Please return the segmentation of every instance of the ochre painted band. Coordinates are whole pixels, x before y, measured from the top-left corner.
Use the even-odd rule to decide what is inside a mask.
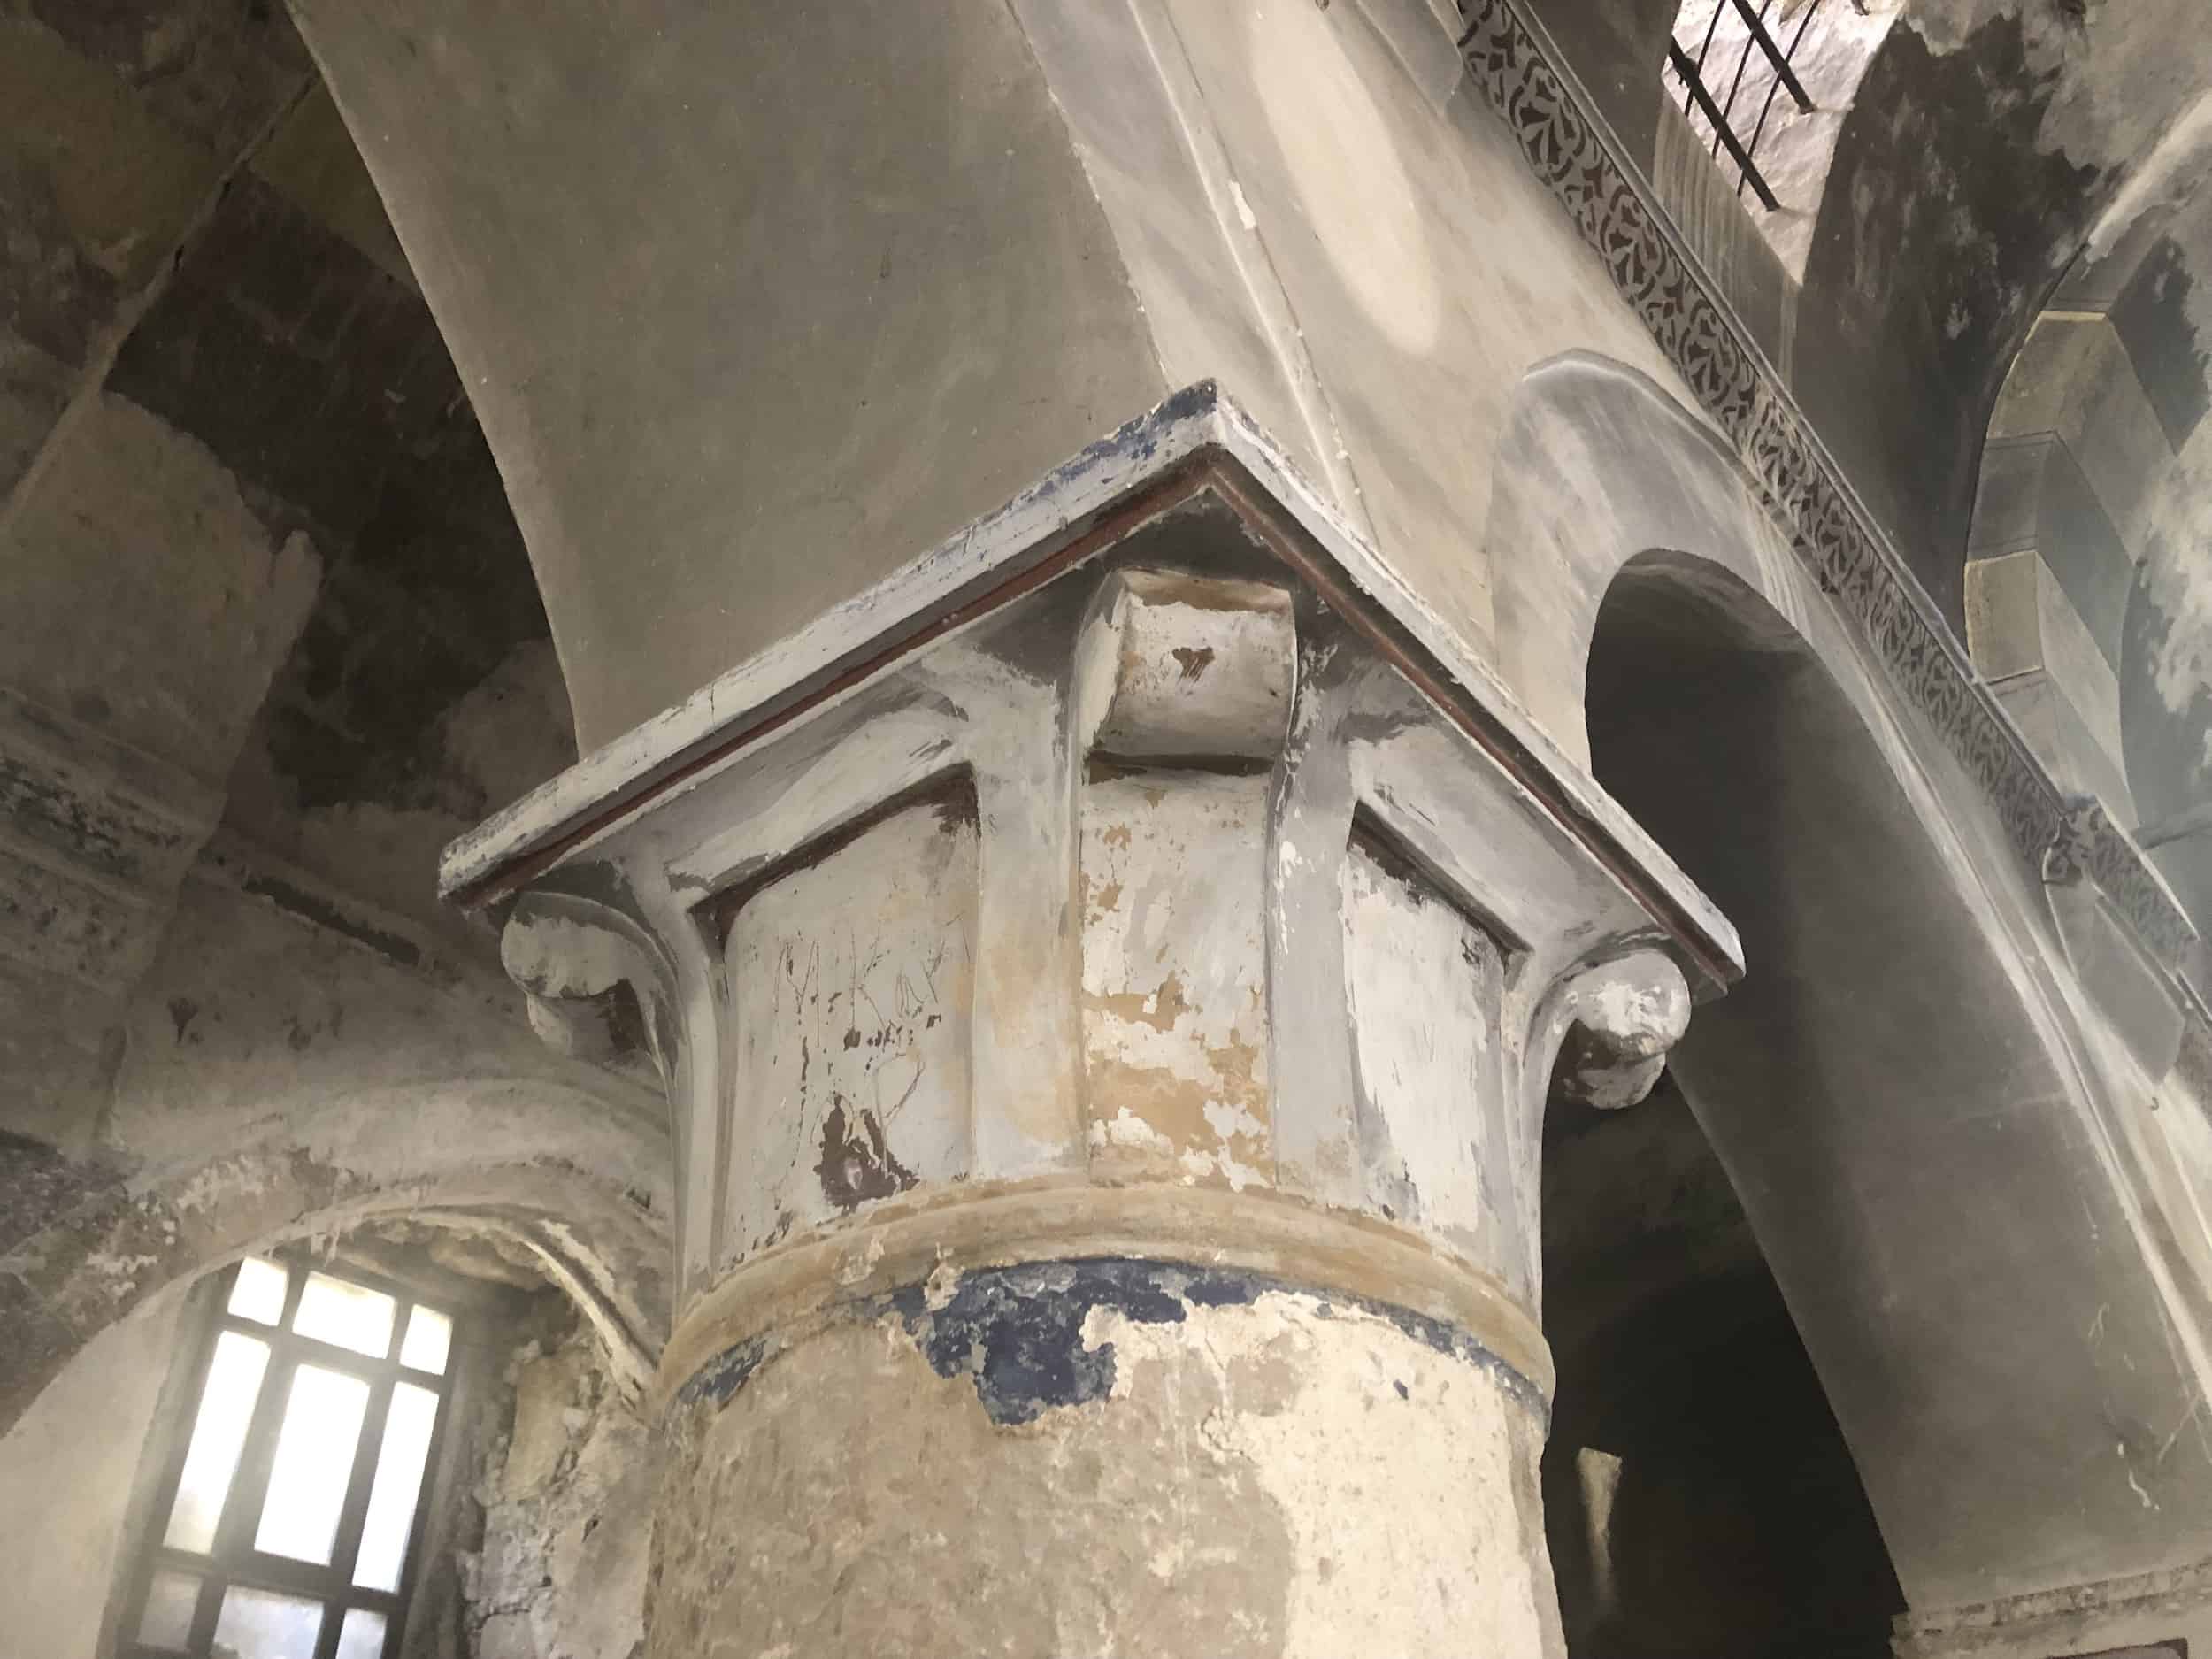
[[[1002,1186],[941,1189],[927,1197],[887,1202],[857,1219],[780,1242],[742,1263],[684,1309],[663,1356],[655,1389],[659,1405],[716,1356],[757,1336],[806,1328],[841,1303],[879,1296],[920,1283],[944,1266],[956,1272],[1054,1260],[1124,1258],[1246,1271],[1309,1289],[1394,1306],[1455,1326],[1517,1373],[1546,1402],[1555,1382],[1551,1357],[1538,1323],[1495,1277],[1459,1260],[1406,1229],[1354,1213],[1325,1209],[1274,1192],[1159,1185],[1110,1187],[1064,1179]]]

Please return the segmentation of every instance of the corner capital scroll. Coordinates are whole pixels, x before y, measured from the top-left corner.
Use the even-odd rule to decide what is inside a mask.
[[[506,918],[501,934],[501,963],[509,978],[526,994],[530,1026],[552,1049],[573,1058],[603,1064],[640,1057],[649,1059],[666,1081],[667,1058],[660,1032],[673,990],[674,974],[641,925],[603,902],[555,890],[536,890],[521,895]]]
[[[1560,995],[1559,1015],[1564,1029],[1551,1073],[1553,1095],[1603,1110],[1618,1110],[1641,1102],[1655,1085],[1671,1049],[1687,1030],[1693,1000],[1682,971],[1670,957],[1655,950],[1640,950],[1583,969],[1567,982]]]

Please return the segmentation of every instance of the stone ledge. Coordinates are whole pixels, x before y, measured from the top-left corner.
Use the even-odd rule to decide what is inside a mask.
[[[1210,492],[1237,514],[1250,541],[1305,583],[1463,730],[1588,852],[1663,918],[1709,994],[1740,977],[1740,948],[1732,927],[1649,837],[1524,711],[1484,658],[1347,525],[1235,402],[1210,381],[1185,389],[1093,445],[1017,497],[869,589],[609,744],[449,846],[439,870],[442,895],[469,908],[501,907],[539,874],[618,829],[687,781],[742,754],[774,732],[877,683],[926,647],[978,622],[1123,541],[1135,529]]]
[[[1950,1659],[1954,1655],[2045,1655],[2079,1651],[2086,1642],[2116,1653],[2114,1643],[2157,1643],[2185,1632],[2201,1640],[2212,1624],[2212,1561],[1954,1608],[1900,1615],[1895,1623],[1894,1652],[1898,1659]]]

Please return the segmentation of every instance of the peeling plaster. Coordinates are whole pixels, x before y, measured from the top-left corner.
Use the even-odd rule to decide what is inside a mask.
[[[865,1647],[926,1656],[1016,1650],[1076,1655],[1187,1652],[1256,1659],[1333,1659],[1359,1651],[1432,1659],[1478,1651],[1561,1659],[1534,1482],[1542,1419],[1509,1373],[1444,1326],[1244,1276],[1152,1263],[1096,1260],[972,1273],[848,1310],[826,1327],[761,1356],[750,1350],[680,1400],[664,1497],[649,1651],[669,1656],[717,1647],[806,1659]],[[728,1549],[730,1514],[747,1515],[746,1548]]]

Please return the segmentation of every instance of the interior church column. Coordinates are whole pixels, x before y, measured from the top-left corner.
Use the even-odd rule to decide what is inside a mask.
[[[1466,389],[1495,379],[1479,303],[1441,249],[1520,222],[1563,234],[1502,131],[1476,145],[1427,97],[1394,97],[1404,62],[1432,91],[1459,73],[1451,32],[1413,7],[1386,28],[1301,4],[1167,10],[872,4],[833,12],[296,0],[303,31],[454,350],[526,541],[591,754],[457,846],[447,891],[503,923],[505,962],[564,1046],[649,1056],[668,1084],[679,1162],[678,1292],[649,1638],[655,1654],[1559,1652],[1536,1479],[1552,1376],[1538,1320],[1540,1113],[1557,1086],[1624,1105],[1649,1086],[1693,997],[1736,972],[1727,922],[1495,687],[1461,483]],[[1528,352],[1587,345],[1586,315],[1517,293]],[[1400,503],[1395,565],[1378,559],[1370,503]]]
[[[1731,928],[1618,810],[1546,743],[1212,388],[1199,388],[1125,428],[962,535],[594,756],[449,851],[447,890],[503,918],[503,953],[542,1033],[562,1047],[649,1055],[669,1086],[679,1150],[680,1291],[659,1383],[671,1448],[648,1622],[652,1654],[760,1653],[1561,1654],[1537,1488],[1552,1371],[1538,1320],[1540,1118],[1553,1091],[1616,1107],[1639,1099],[1702,995],[1738,971]]]

